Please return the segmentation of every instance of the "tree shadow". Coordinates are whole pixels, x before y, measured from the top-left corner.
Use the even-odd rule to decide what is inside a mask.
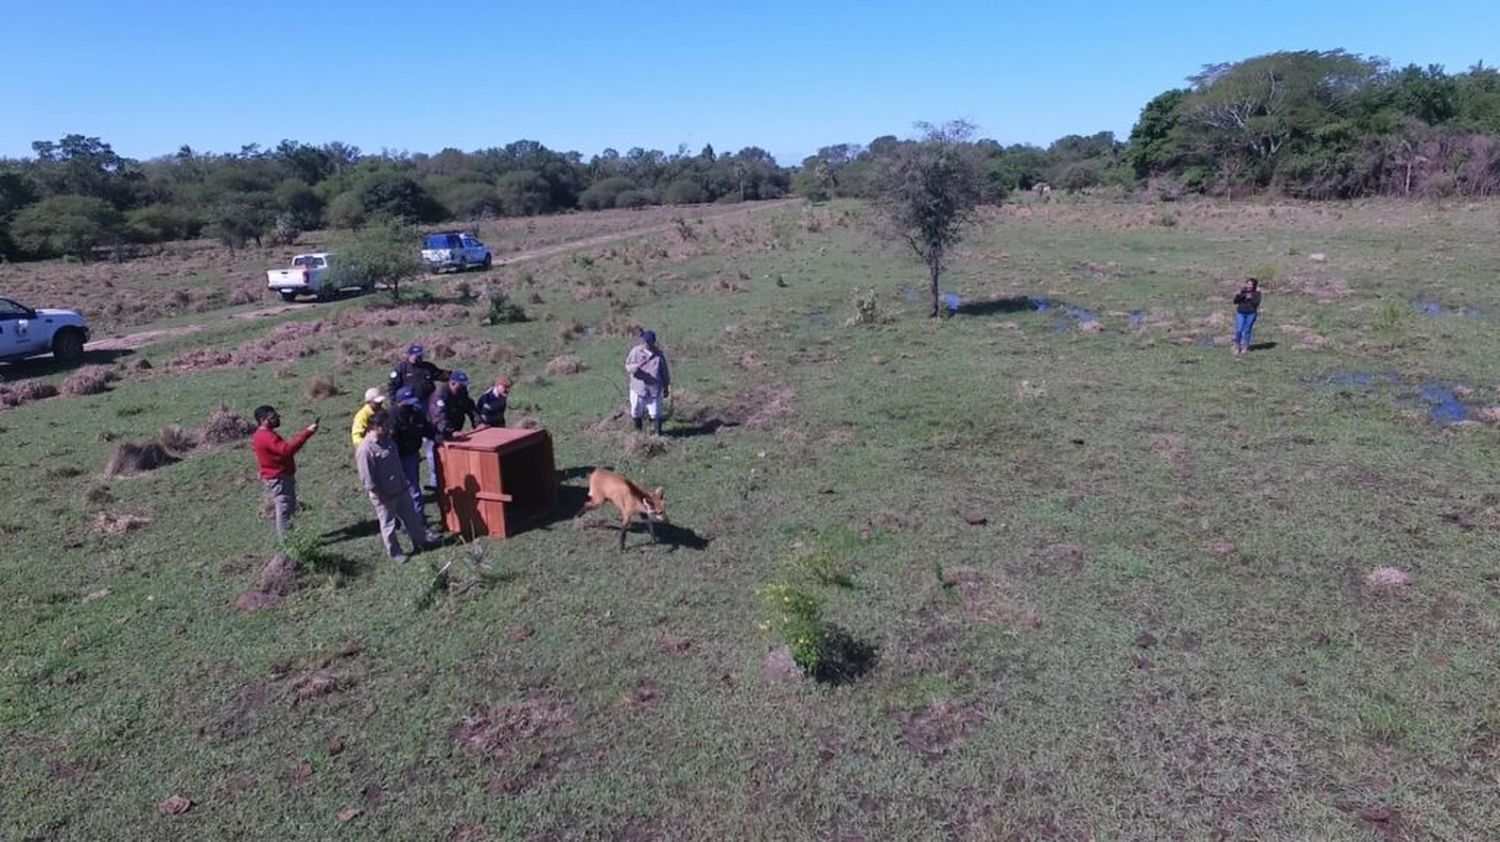
[[[837,686],[852,683],[868,673],[877,665],[879,658],[879,647],[858,638],[842,627],[831,624],[826,629],[824,643],[819,652],[819,658],[812,677],[818,682]]]
[[[1008,296],[981,301],[962,302],[954,313],[958,315],[967,315],[980,316],[1029,312],[1043,308],[1038,306],[1039,303],[1026,296]]]
[[[1277,347],[1278,343],[1274,341],[1266,341],[1264,342],[1254,343],[1248,346],[1248,351],[1264,351],[1271,350]]]
[[[89,365],[110,365],[122,358],[133,355],[134,351],[125,349],[93,350],[86,349],[78,361],[64,362],[50,356],[38,357],[10,362],[8,366],[0,367],[0,380],[47,376]]]

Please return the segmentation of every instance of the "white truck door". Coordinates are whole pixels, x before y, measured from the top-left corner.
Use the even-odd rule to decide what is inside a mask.
[[[30,311],[18,304],[7,299],[0,299],[0,356],[9,356],[30,353],[32,349],[32,341],[30,335]]]

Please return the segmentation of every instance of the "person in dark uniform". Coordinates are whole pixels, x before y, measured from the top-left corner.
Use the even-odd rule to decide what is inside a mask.
[[[401,464],[409,495],[412,499],[415,511],[421,515],[424,511],[420,475],[420,464],[422,459],[424,442],[433,440],[435,431],[427,418],[424,405],[411,389],[403,388],[396,392],[395,406],[391,411],[393,428],[390,436],[394,441]]]
[[[390,386],[388,392],[393,395],[403,388],[411,389],[425,409],[439,382],[447,381],[451,373],[425,360],[422,345],[412,344],[407,348],[405,357],[394,367],[389,376]],[[433,489],[438,486],[436,461],[433,452],[433,440],[427,439],[423,446]]]
[[[488,390],[481,395],[477,403],[476,410],[477,425],[482,425],[490,427],[502,427],[506,426],[505,415],[508,402],[508,395],[512,384],[508,377],[501,376],[497,378],[492,389]]]

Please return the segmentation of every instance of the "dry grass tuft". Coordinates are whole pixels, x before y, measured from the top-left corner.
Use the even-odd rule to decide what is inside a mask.
[[[587,366],[578,356],[565,354],[557,357],[548,362],[546,369],[547,375],[558,376],[575,374],[585,371]]]
[[[321,399],[339,396],[346,393],[341,389],[332,375],[317,375],[308,383],[306,392],[309,399]]]
[[[108,384],[118,377],[113,372],[102,366],[86,366],[69,375],[63,382],[63,390],[66,394],[81,396],[99,394],[108,390]]]
[[[106,464],[104,471],[105,477],[127,476],[154,470],[179,460],[157,441],[149,440],[142,442],[126,442],[119,445]]]
[[[249,437],[255,431],[255,425],[230,409],[227,405],[222,404],[211,413],[198,430],[198,437],[204,444],[212,446],[227,444]]]

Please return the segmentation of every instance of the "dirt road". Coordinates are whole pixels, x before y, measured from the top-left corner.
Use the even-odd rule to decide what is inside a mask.
[[[319,306],[315,301],[304,304],[282,305],[234,313],[214,321],[138,331],[94,340],[87,345],[88,351],[135,351],[163,341],[189,335],[229,324],[236,320],[256,320]],[[519,252],[493,261],[495,267],[504,267],[653,234],[667,233],[676,229],[675,223],[669,222],[609,233]],[[684,211],[684,215],[707,220],[719,221],[752,215],[791,204],[795,200],[778,200],[719,208],[711,207],[705,211],[690,209]]]

